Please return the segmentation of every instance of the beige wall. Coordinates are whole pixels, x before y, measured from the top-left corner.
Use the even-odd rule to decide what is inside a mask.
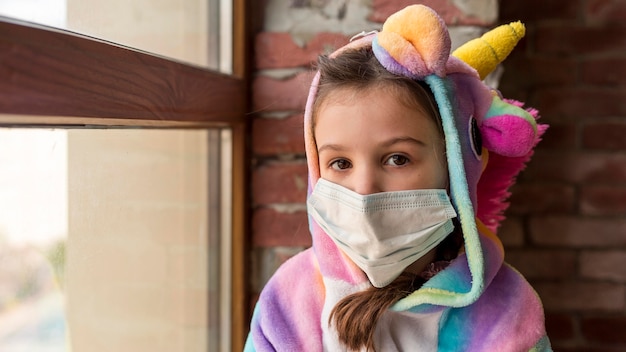
[[[209,0],[109,0],[105,1],[89,0],[67,0],[67,27],[72,30],[117,43],[204,66],[208,64],[209,46]]]
[[[207,302],[210,295],[207,270],[209,266],[207,228],[208,224],[207,131],[137,130],[72,130],[68,135],[69,227],[66,268],[67,280],[67,310],[70,342],[73,351],[129,351],[206,351],[208,335]]]

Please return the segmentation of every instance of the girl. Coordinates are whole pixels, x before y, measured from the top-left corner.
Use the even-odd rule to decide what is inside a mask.
[[[255,310],[245,351],[550,351],[540,299],[520,274],[503,262],[502,245],[494,234],[502,218],[507,191],[517,173],[524,167],[546,126],[535,124],[536,111],[522,109],[518,102],[504,101],[481,81],[512,49],[525,30],[520,23],[502,26],[450,54],[450,38],[444,23],[430,8],[415,4],[389,17],[380,33],[366,34],[330,56],[320,58],[318,73],[313,81],[305,114],[305,139],[309,175],[308,208],[313,247],[288,260],[265,286]]]

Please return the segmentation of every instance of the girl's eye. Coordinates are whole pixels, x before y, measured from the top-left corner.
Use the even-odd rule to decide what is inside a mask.
[[[347,169],[351,167],[351,163],[345,159],[340,159],[333,161],[330,165],[332,169],[337,170],[342,170]]]
[[[405,156],[397,154],[391,156],[386,160],[385,164],[395,166],[402,166],[409,162],[409,159]]]

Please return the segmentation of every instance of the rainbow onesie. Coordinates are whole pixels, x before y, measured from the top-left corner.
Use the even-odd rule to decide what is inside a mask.
[[[376,328],[375,343],[377,351],[476,351],[495,352],[518,351],[552,351],[545,331],[543,310],[540,298],[520,273],[504,262],[504,251],[496,232],[503,218],[509,188],[532,155],[533,150],[547,126],[536,123],[537,111],[523,108],[520,102],[504,99],[482,81],[507,56],[524,34],[524,26],[518,22],[501,26],[451,52],[450,36],[444,22],[432,9],[421,5],[412,5],[390,16],[380,32],[365,34],[337,51],[334,55],[353,48],[371,47],[378,61],[390,72],[425,82],[433,93],[439,110],[445,137],[451,199],[461,225],[464,241],[464,251],[444,269],[431,278],[420,288],[397,302],[383,315]],[[371,285],[364,273],[348,258],[309,215],[309,224],[313,246],[284,263],[266,285],[255,308],[245,351],[345,351],[329,321],[330,310],[345,296],[366,289]],[[319,73],[312,82],[304,118],[304,129],[309,176],[308,191],[309,196],[320,177],[317,149],[312,131],[311,111],[317,92]]]

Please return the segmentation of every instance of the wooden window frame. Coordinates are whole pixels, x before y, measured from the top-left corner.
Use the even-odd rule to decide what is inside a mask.
[[[201,128],[226,127],[232,130],[233,147],[232,156],[232,280],[231,345],[233,351],[242,351],[248,329],[249,307],[247,284],[247,219],[245,202],[248,186],[246,174],[247,159],[246,136],[247,126],[245,115],[247,109],[246,14],[245,0],[233,0],[233,65],[234,75],[228,75],[79,34],[0,16],[0,115],[0,126],[45,127],[100,127]]]

